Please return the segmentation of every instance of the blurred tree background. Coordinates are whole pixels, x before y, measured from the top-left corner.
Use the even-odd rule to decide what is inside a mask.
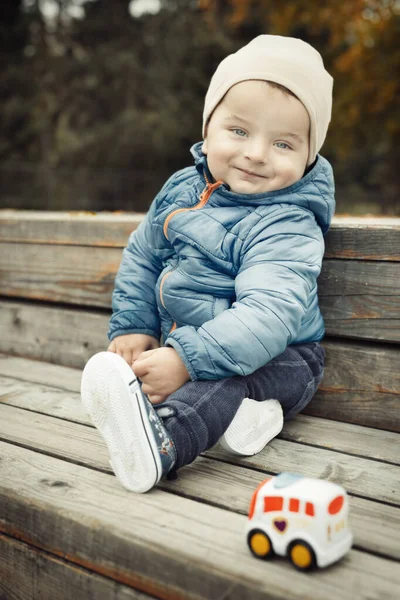
[[[327,69],[335,78],[333,119],[322,153],[332,162],[336,173],[338,213],[400,215],[400,174],[399,163],[400,129],[398,114],[400,59],[400,0],[326,0],[289,0],[280,3],[267,0],[2,0],[0,19],[0,91],[2,123],[0,138],[1,207],[60,210],[145,210],[170,173],[191,163],[190,145],[200,139],[203,100],[211,76],[221,59],[261,32],[295,36],[310,42],[322,53]]]

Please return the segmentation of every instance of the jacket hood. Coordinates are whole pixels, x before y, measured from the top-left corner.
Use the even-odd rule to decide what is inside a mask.
[[[332,167],[327,160],[318,154],[315,162],[311,169],[298,181],[289,187],[279,190],[257,194],[239,194],[231,191],[228,185],[224,184],[213,193],[213,198],[217,197],[231,205],[238,203],[252,205],[265,205],[279,203],[292,204],[310,210],[314,215],[324,235],[328,231],[335,209],[335,188]],[[203,142],[198,142],[192,146],[191,151],[196,168],[206,184],[205,175],[211,180],[213,179],[208,167],[207,158],[201,150]]]

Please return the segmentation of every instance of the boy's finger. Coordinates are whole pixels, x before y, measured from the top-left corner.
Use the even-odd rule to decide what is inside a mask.
[[[144,361],[137,360],[132,363],[131,367],[136,376],[140,378],[144,377],[148,372],[148,368],[145,361]]]
[[[159,349],[154,349],[150,350],[144,351],[140,353],[136,360],[142,360],[146,359],[157,351]]]
[[[148,397],[151,403],[154,404],[158,404],[163,402],[166,398],[166,396],[163,396],[155,394],[149,394]]]
[[[151,385],[147,384],[146,383],[142,381],[142,385],[141,386],[142,392],[148,396],[148,397],[152,396],[156,393],[154,389]]]
[[[132,363],[132,353],[130,350],[126,350],[122,352],[122,356],[126,362],[127,362],[130,367]]]

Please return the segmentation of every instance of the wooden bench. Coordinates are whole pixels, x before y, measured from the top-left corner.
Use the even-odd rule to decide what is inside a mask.
[[[234,458],[217,446],[182,470],[177,481],[165,481],[148,494],[137,496],[123,489],[112,474],[105,445],[81,408],[79,396],[80,372],[90,355],[107,347],[106,334],[113,282],[127,237],[142,219],[142,215],[19,212],[0,211],[0,515],[0,599],[94,599],[98,600],[163,599],[257,600],[262,599],[396,599],[400,593],[400,443],[400,219],[336,219],[327,237],[326,256],[320,280],[320,300],[326,323],[327,374],[317,395],[303,414],[284,426],[283,432],[256,457]],[[354,548],[338,564],[311,574],[298,573],[284,558],[265,563],[250,556],[243,534],[250,497],[265,475],[288,470],[341,483],[350,493],[351,523],[355,537]]]

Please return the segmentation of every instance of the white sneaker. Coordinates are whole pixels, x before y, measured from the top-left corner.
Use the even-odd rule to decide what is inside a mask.
[[[111,352],[100,352],[92,357],[85,366],[82,376],[81,395],[83,406],[106,443],[109,451],[111,466],[120,483],[130,491],[143,493],[154,487],[163,476],[167,475],[176,462],[176,452],[173,442],[156,412],[146,395],[142,393],[140,384],[131,368],[122,357]]]
[[[281,405],[276,399],[270,399],[259,402],[248,398],[244,398],[233,420],[223,436],[220,438],[219,443],[225,450],[231,453],[248,456],[253,455],[261,451],[269,441],[271,441],[282,430],[283,424],[283,413]]]

